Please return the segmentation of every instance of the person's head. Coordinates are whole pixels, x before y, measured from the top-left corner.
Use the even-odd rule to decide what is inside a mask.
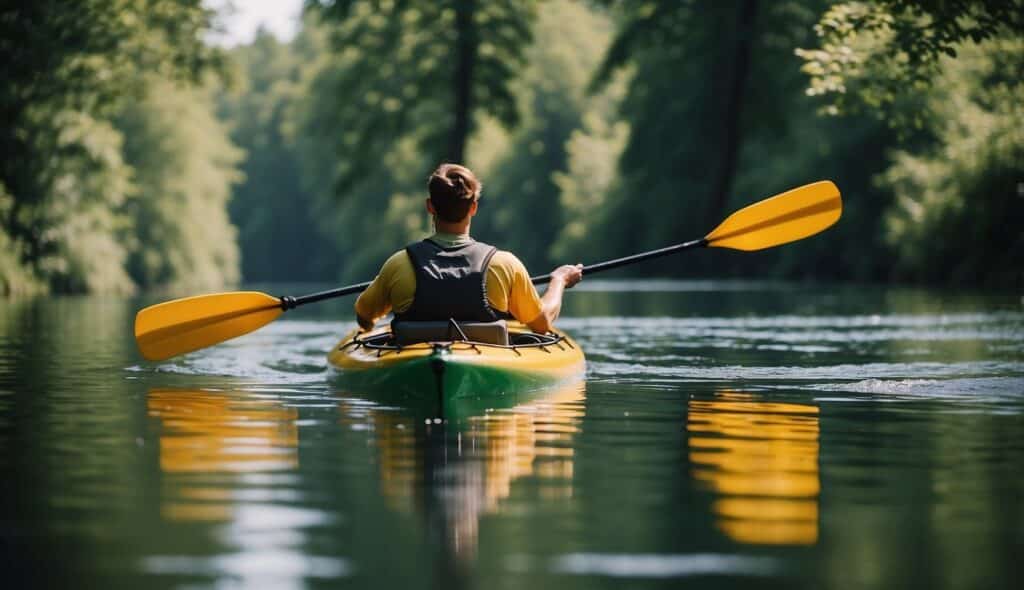
[[[477,204],[482,186],[480,182],[468,168],[457,164],[446,163],[439,166],[431,175],[428,181],[429,198],[427,204],[428,211],[441,221],[449,223],[457,223],[465,220],[476,212]]]

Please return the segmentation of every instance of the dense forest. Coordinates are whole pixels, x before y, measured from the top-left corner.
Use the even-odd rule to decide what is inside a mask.
[[[423,204],[426,175],[441,161],[462,161],[478,172],[485,188],[473,235],[515,252],[537,273],[563,262],[591,262],[700,237],[735,208],[807,182],[832,178],[844,193],[844,218],[830,233],[794,245],[753,254],[710,252],[633,268],[631,274],[919,282],[965,287],[1021,287],[1024,270],[1024,1],[765,1],[467,0],[307,0],[299,34],[287,43],[261,32],[251,44],[224,50],[206,41],[218,17],[199,0],[71,0],[40,3],[6,1],[0,11],[0,112],[0,293],[208,291],[245,281],[343,281],[368,279],[389,253],[430,230]]]

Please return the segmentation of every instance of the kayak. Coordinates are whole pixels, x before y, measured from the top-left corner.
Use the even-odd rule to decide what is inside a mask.
[[[506,345],[468,339],[464,333],[460,338],[398,345],[390,327],[386,324],[368,332],[353,329],[327,355],[332,378],[356,392],[383,394],[387,399],[403,403],[416,400],[439,404],[442,411],[453,402],[477,401],[483,406],[516,404],[523,395],[544,390],[582,376],[585,368],[585,357],[579,345],[563,332],[557,331],[544,335],[534,333],[521,323],[508,321]]]

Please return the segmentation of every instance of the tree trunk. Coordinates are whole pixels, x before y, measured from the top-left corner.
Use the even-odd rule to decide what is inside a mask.
[[[459,0],[455,6],[455,18],[456,36],[454,82],[454,121],[445,158],[449,161],[460,163],[464,162],[466,142],[471,132],[473,108],[473,92],[474,73],[477,57],[478,43],[476,27],[474,22],[475,0]]]
[[[718,164],[718,169],[711,188],[707,212],[707,227],[712,228],[722,220],[734,179],[742,139],[740,126],[755,31],[754,26],[758,3],[757,0],[742,0],[737,13],[736,39],[727,86],[726,102],[724,109],[723,140]]]

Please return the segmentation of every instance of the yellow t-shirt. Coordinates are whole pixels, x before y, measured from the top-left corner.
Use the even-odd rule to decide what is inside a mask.
[[[523,263],[512,253],[498,250],[492,257],[486,271],[486,289],[488,302],[495,311],[508,312],[519,321],[530,323],[541,315],[542,311],[540,298]],[[407,310],[412,304],[416,289],[416,273],[407,253],[404,249],[390,256],[370,285],[355,302],[355,311],[359,317],[377,320],[392,310],[399,313]]]

